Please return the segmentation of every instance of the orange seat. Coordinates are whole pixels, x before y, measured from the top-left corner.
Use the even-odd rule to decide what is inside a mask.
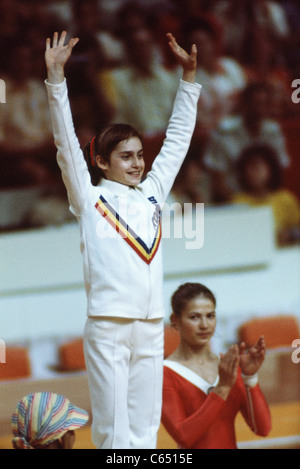
[[[0,363],[0,380],[10,380],[28,378],[31,376],[31,367],[29,354],[27,349],[23,347],[17,347],[7,346],[5,352],[5,363]]]
[[[80,338],[66,343],[60,346],[59,353],[60,369],[66,371],[75,371],[87,369],[86,368],[84,357],[83,346],[83,340]],[[178,332],[171,326],[165,326],[164,333],[164,356],[165,358],[175,351],[179,344],[180,338]]]
[[[60,346],[59,351],[60,369],[66,371],[74,371],[85,370],[86,368],[83,349],[83,338],[79,338],[72,341],[66,343]]]
[[[254,319],[247,322],[242,325],[239,330],[239,340],[246,343],[249,347],[256,343],[260,336],[264,335],[267,348],[269,349],[283,347],[291,347],[294,340],[300,338],[299,325],[296,317],[292,316],[285,316],[274,316]]]
[[[177,348],[180,342],[180,337],[178,332],[173,326],[169,325],[164,327],[164,358],[166,358],[172,354]]]

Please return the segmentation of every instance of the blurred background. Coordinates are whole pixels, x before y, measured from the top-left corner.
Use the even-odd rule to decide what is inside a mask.
[[[165,34],[170,31],[188,51],[194,42],[198,48],[197,81],[203,85],[196,126],[190,150],[171,191],[168,202],[164,220],[166,232],[171,234],[164,237],[166,326],[166,357],[179,340],[169,326],[170,297],[179,284],[188,281],[199,281],[211,288],[217,297],[218,329],[213,346],[218,353],[243,338],[249,345],[263,333],[267,338],[268,353],[261,375],[261,384],[272,409],[274,425],[268,442],[249,435],[242,422],[237,422],[238,441],[243,447],[300,447],[300,365],[291,359],[299,338],[300,302],[300,107],[291,96],[298,91],[293,82],[300,78],[300,5],[296,0],[63,0],[0,0],[0,78],[6,84],[6,103],[0,105],[0,340],[0,448],[8,446],[9,419],[17,400],[28,392],[45,389],[61,392],[89,411],[89,403],[81,340],[86,314],[86,306],[77,223],[69,211],[66,194],[57,165],[44,80],[46,76],[44,60],[45,40],[63,29],[80,38],[66,72],[75,126],[80,143],[84,145],[103,127],[112,122],[127,122],[138,128],[144,137],[146,167],[148,171],[163,142],[180,76],[168,47]],[[188,250],[188,243],[199,229],[203,230],[204,242],[201,248]],[[197,225],[196,203],[205,203],[204,223]],[[162,434],[159,444],[172,448],[172,443]],[[188,229],[178,237],[182,221]]]

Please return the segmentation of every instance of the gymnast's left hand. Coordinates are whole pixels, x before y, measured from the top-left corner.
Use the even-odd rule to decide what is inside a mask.
[[[195,44],[191,47],[191,53],[189,54],[178,44],[174,36],[170,33],[168,33],[167,36],[169,43],[170,48],[178,63],[182,66],[183,70],[183,80],[193,83],[195,82],[195,78],[197,66],[197,48]]]
[[[246,351],[246,343],[241,343],[239,347],[240,361],[240,366],[243,374],[249,376],[255,375],[260,368],[264,360],[266,351],[266,346],[265,341],[263,336],[261,336],[256,344]]]

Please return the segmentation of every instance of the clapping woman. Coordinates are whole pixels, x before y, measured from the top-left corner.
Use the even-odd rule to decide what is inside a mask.
[[[162,422],[168,432],[182,449],[237,449],[234,422],[239,411],[255,434],[262,436],[267,436],[272,425],[268,406],[258,383],[257,373],[264,360],[266,346],[263,337],[247,352],[244,344],[231,346],[226,354],[219,357],[212,352],[210,342],[216,328],[216,299],[212,292],[201,283],[186,283],[178,288],[172,298],[172,322],[180,335],[180,343],[176,351],[165,360],[164,373]]]

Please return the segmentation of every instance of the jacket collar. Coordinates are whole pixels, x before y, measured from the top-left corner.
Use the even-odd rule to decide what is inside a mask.
[[[132,186],[128,186],[115,181],[108,180],[104,178],[102,178],[98,186],[99,187],[107,189],[109,191],[115,195],[120,196],[127,196],[130,190],[134,190],[136,188]]]

